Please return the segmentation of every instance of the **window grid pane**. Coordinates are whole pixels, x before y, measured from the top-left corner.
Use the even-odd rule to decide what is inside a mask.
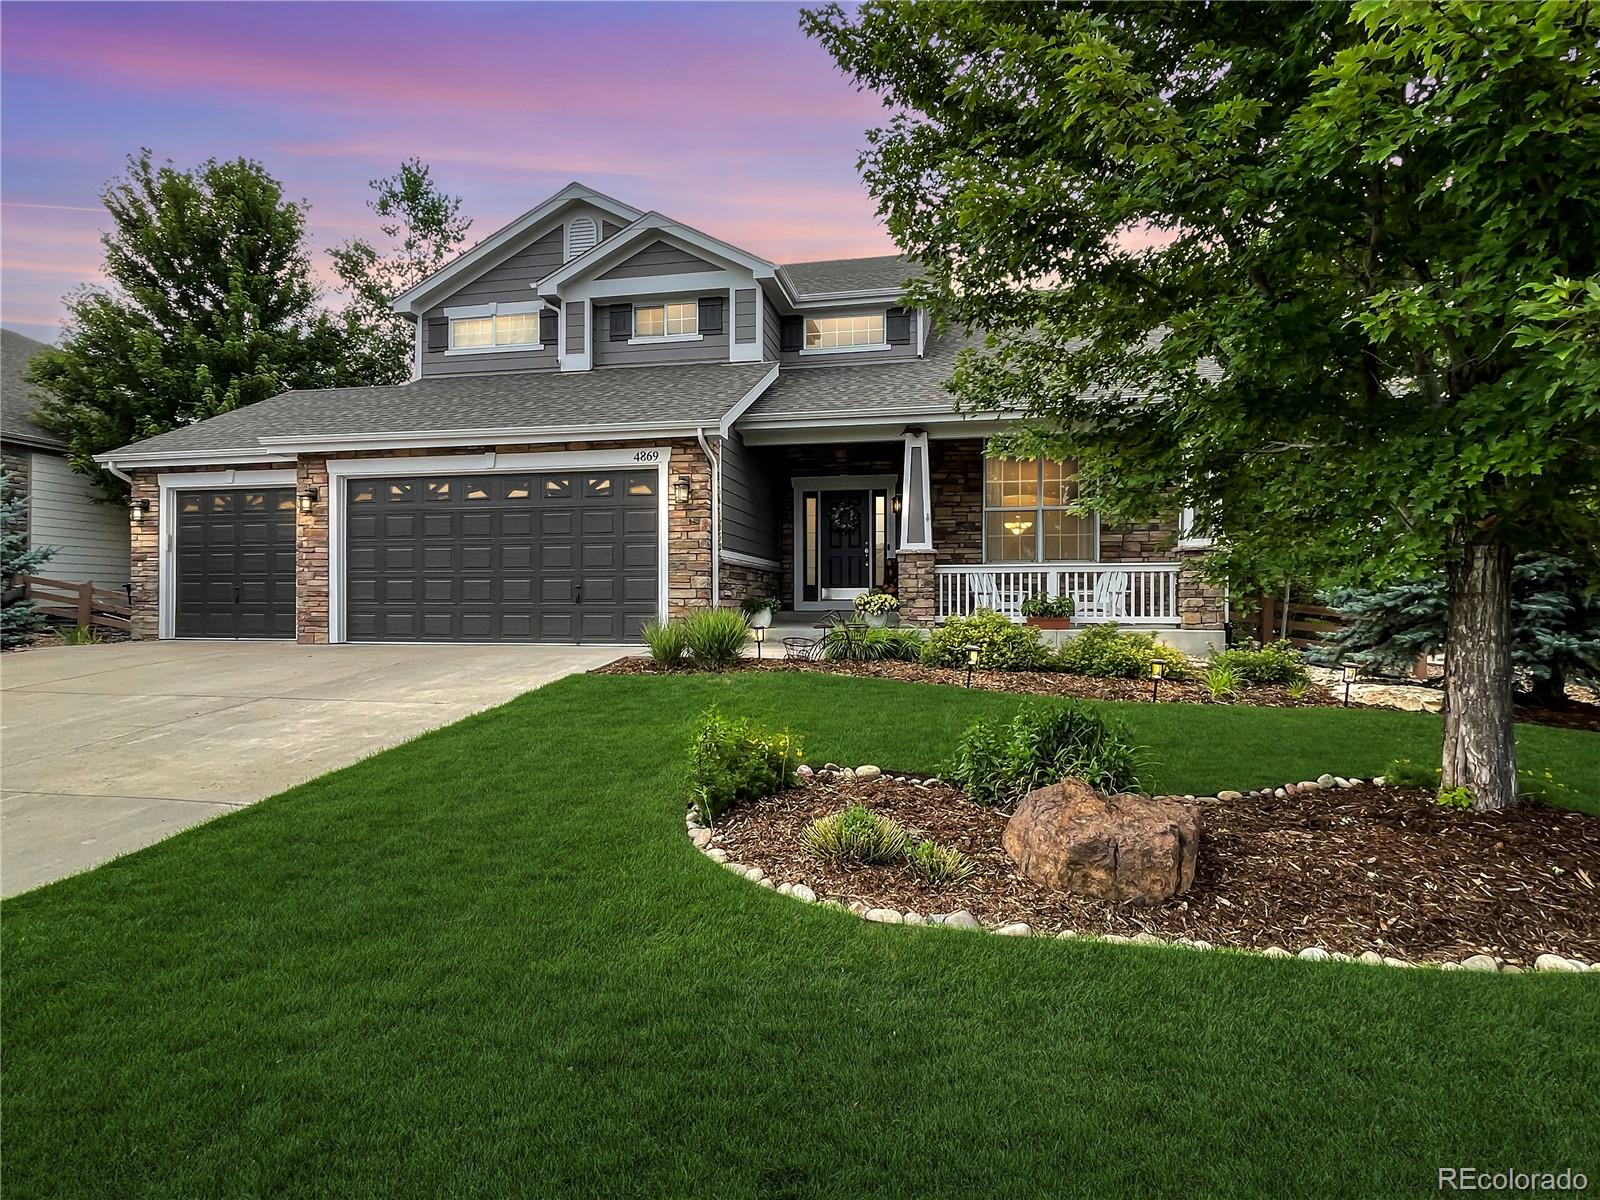
[[[884,344],[885,336],[884,328],[885,316],[881,313],[842,317],[808,318],[805,323],[805,346],[809,349],[831,349]]]
[[[698,329],[698,302],[693,302],[666,304],[666,334],[671,335],[694,334]]]
[[[635,336],[662,336],[665,328],[665,310],[663,306],[638,307],[634,308],[635,324]]]
[[[986,459],[984,487],[984,560],[996,562],[1097,561],[1096,525],[1092,516],[1079,516],[1063,510],[1078,499],[1076,460],[1020,460]]]
[[[538,314],[501,314],[495,320],[496,345],[530,345],[538,342]]]
[[[494,330],[494,319],[490,317],[451,320],[450,325],[451,347],[459,349],[485,347],[493,344]]]

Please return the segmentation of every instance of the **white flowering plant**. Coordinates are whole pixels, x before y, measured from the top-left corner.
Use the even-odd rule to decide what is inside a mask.
[[[852,602],[857,612],[866,615],[880,615],[896,611],[900,607],[897,598],[888,593],[875,591],[857,595]]]

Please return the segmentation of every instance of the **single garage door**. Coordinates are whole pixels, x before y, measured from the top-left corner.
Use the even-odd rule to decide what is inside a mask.
[[[346,481],[345,629],[351,641],[471,641],[623,642],[636,640],[643,625],[657,616],[659,509],[657,472],[652,470],[358,479]]]
[[[283,488],[177,491],[176,496],[176,574],[174,628],[178,637],[225,638],[294,638],[295,505],[293,488]]]

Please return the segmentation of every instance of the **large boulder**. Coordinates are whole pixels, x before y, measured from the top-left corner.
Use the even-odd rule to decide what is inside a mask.
[[[1051,888],[1128,904],[1155,904],[1187,891],[1194,881],[1200,824],[1195,807],[1175,797],[1151,797],[1133,794],[1102,795],[1080,779],[1068,779],[1026,794],[1007,823],[1002,846],[1027,878]]]

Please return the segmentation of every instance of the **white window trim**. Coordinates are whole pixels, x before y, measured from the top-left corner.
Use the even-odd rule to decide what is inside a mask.
[[[838,354],[843,353],[884,351],[892,347],[887,341],[887,324],[888,310],[869,309],[852,313],[808,316],[802,316],[802,347],[798,352],[801,356]],[[864,317],[878,317],[882,324],[885,340],[881,342],[832,347],[810,347],[805,345],[807,334],[805,324],[814,321],[838,321]]]
[[[703,341],[705,336],[698,331],[698,300],[685,301],[673,300],[631,305],[631,316],[634,332],[627,344],[631,345],[682,342]],[[637,334],[638,314],[641,309],[663,308],[663,328],[665,327],[667,307],[673,304],[686,304],[695,310],[696,331],[692,333],[649,335]]]
[[[455,347],[455,321],[488,318],[492,319],[500,315],[527,315],[539,313],[548,306],[541,300],[511,302],[493,302],[476,305],[447,307],[443,310],[449,324],[448,347],[444,352],[446,357],[515,352],[534,352],[544,350],[542,341],[469,347]]]
[[[1000,460],[983,456],[982,498],[980,528],[982,561],[986,565],[1017,567],[1098,563],[1100,559],[1100,521],[1098,513],[1091,511],[1088,515],[1094,551],[1093,558],[1060,560],[1046,558],[1042,556],[1044,529],[1043,514],[1047,511],[1068,511],[1071,505],[1047,505],[1043,502],[1042,459],[1037,460],[1039,473],[1036,477],[1036,500],[1032,510],[1035,517],[1035,558],[1030,560],[1000,560],[991,558],[988,549],[988,515],[992,512],[1007,512],[1022,513],[1030,510],[1020,507],[991,505],[988,500],[988,484],[990,480],[990,465]]]
[[[157,476],[158,495],[157,520],[159,545],[158,588],[158,638],[175,639],[176,593],[176,492],[186,490],[259,489],[297,486],[297,470],[292,468],[270,470],[226,470],[201,472],[162,473]],[[298,632],[298,609],[299,591],[296,580],[296,628]],[[298,541],[298,509],[296,516]]]
[[[802,348],[797,353],[802,356],[829,355],[868,352],[885,351],[893,348],[890,343],[882,343],[830,348]]]
[[[328,520],[328,630],[330,643],[345,642],[346,483],[351,479],[389,476],[454,475],[488,473],[538,473],[572,470],[655,470],[657,474],[658,519],[657,588],[658,619],[665,621],[668,608],[669,499],[671,447],[644,444],[606,450],[518,452],[328,460],[327,514]]]

